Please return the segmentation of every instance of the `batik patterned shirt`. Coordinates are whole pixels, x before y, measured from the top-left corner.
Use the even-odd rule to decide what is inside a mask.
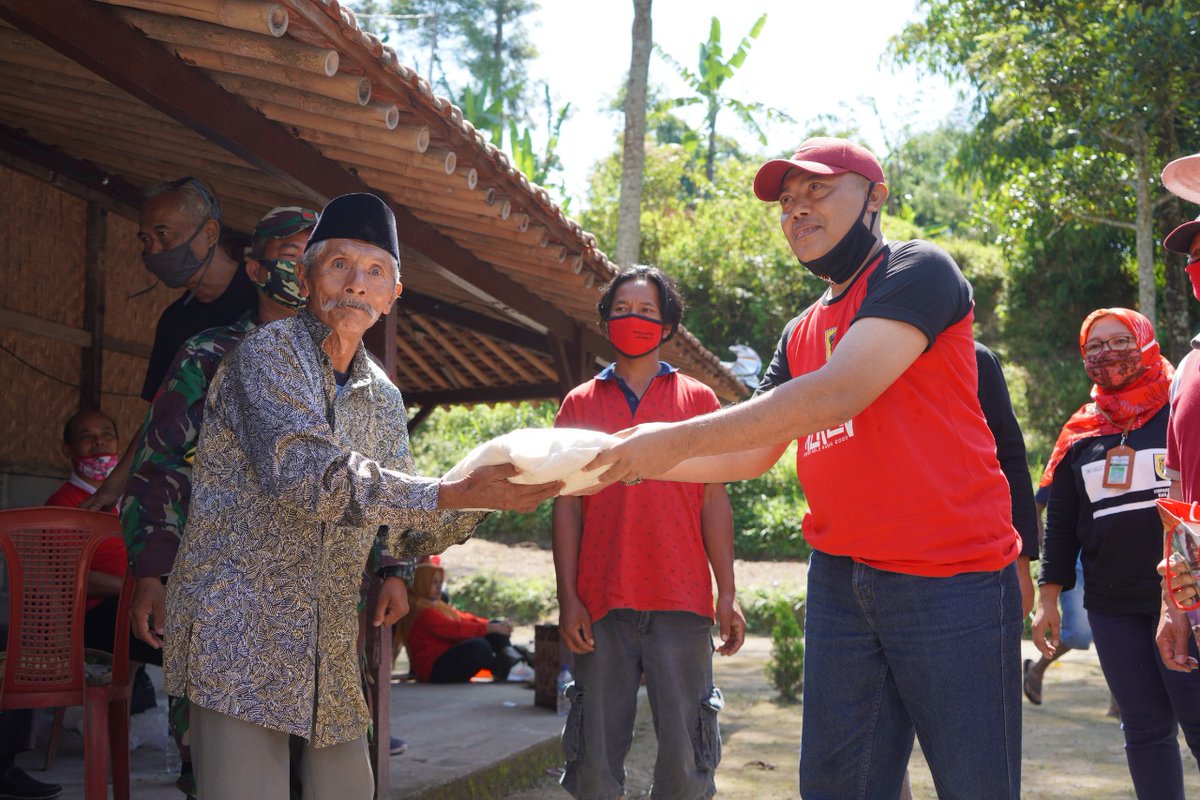
[[[342,391],[337,391],[332,365],[322,346],[331,329],[304,311],[298,316],[256,329],[220,364],[210,388],[194,466],[191,506],[182,543],[168,587],[164,676],[168,694],[188,693],[194,704],[258,725],[307,738],[317,748],[350,741],[365,734],[369,720],[358,676],[356,652],[358,579],[379,526],[388,526],[388,547],[394,556],[433,554],[466,539],[485,513],[437,510],[439,479],[414,476],[402,395],[360,344]]]

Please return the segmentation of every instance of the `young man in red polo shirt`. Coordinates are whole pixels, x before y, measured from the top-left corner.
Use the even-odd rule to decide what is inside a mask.
[[[553,535],[562,638],[575,656],[575,685],[569,689],[573,704],[562,736],[567,765],[561,784],[576,798],[616,797],[624,794],[624,760],[631,746],[639,685],[644,674],[659,744],[653,784],[655,797],[706,798],[716,792],[713,777],[721,753],[716,714],[724,703],[712,680],[713,575],[717,584],[716,615],[723,643],[718,652],[732,656],[744,640],[745,622],[735,600],[732,512],[723,484],[630,481],[586,498],[560,497],[555,502]],[[712,390],[658,359],[660,346],[677,331],[684,305],[674,283],[657,268],[635,265],[624,270],[607,285],[598,306],[603,326],[616,351],[616,362],[567,394],[556,420],[556,426],[615,432],[643,422],[678,421],[720,408]]]
[[[808,570],[803,730],[799,790],[805,800],[898,797],[915,734],[919,736],[941,799],[1014,800],[1020,796],[1020,665],[1021,597],[1014,567],[1022,543],[1012,524],[1010,497],[978,399],[971,288],[950,256],[928,241],[885,242],[878,217],[888,193],[881,165],[871,152],[847,140],[823,137],[806,140],[792,157],[765,163],[753,182],[758,198],[777,203],[782,231],[801,264],[830,285],[822,297],[788,325],[756,399],[682,423],[642,426],[595,460],[605,481],[645,478],[715,482],[752,478],[772,466],[791,440],[798,440],[797,471],[810,505],[803,531],[814,550]]]

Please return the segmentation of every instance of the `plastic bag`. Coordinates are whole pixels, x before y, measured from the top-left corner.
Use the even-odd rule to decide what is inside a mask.
[[[1197,505],[1170,499],[1160,499],[1156,501],[1164,527],[1164,557],[1170,559],[1174,554],[1186,563],[1198,585],[1200,585],[1200,509]],[[1176,606],[1181,610],[1193,612],[1200,608],[1200,599],[1188,605],[1181,605],[1174,596],[1171,570],[1167,570],[1168,595]]]
[[[581,471],[598,453],[621,440],[609,434],[591,430],[568,428],[551,428],[547,429],[518,429],[479,445],[445,474],[442,480],[453,481],[461,479],[478,467],[512,463],[521,471],[509,480],[515,483],[532,484],[561,480],[566,484],[559,494],[567,494],[589,488],[597,484],[604,469],[587,472]]]

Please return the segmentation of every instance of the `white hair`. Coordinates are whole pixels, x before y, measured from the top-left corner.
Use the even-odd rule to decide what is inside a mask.
[[[331,239],[324,239],[309,246],[303,253],[301,257],[300,262],[310,276],[316,268],[324,252],[331,243],[337,240]],[[389,259],[393,264],[395,281],[399,282],[401,276],[400,267],[400,263],[396,258],[392,257],[388,253]]]

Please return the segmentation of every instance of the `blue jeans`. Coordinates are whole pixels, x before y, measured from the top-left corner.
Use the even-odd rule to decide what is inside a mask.
[[[1157,625],[1157,614],[1112,614],[1096,611],[1088,611],[1102,670],[1120,712],[1127,761],[1137,797],[1143,800],[1184,800],[1183,769],[1177,738],[1177,721],[1194,756],[1200,759],[1200,681],[1195,673],[1179,673],[1168,670],[1161,662],[1154,639]],[[1196,652],[1194,643],[1189,647],[1194,657]]]
[[[1072,649],[1085,650],[1089,648],[1093,639],[1087,613],[1084,608],[1084,579],[1081,561],[1077,559],[1075,587],[1061,593],[1059,599],[1061,611],[1061,625],[1060,640],[1062,644]]]
[[[809,561],[803,718],[800,763],[800,795],[807,800],[873,800],[898,797],[916,733],[919,738],[941,800],[1015,800],[1019,798],[1021,743],[1020,669],[1021,597],[1014,565],[996,572],[965,573],[945,578],[927,578],[878,570],[846,558],[814,552]]]

